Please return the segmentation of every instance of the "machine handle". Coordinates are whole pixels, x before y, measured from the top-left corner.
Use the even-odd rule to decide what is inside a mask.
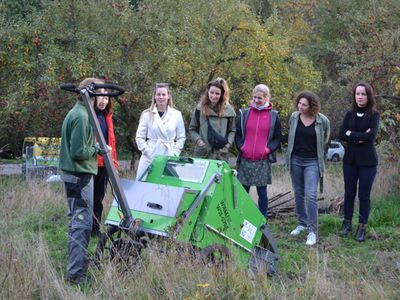
[[[192,163],[194,162],[193,158],[189,157],[181,156],[180,158],[179,156],[179,161],[186,163]]]
[[[148,201],[147,206],[153,209],[157,209],[160,210],[162,209],[162,205],[155,203],[149,202]]]
[[[69,83],[62,83],[60,86],[61,89],[75,93],[80,94],[81,90],[83,90],[84,89],[88,91],[90,97],[99,96],[103,96],[116,97],[124,93],[126,91],[121,86],[114,84],[110,83],[100,84],[96,83],[92,83],[87,86],[83,87],[85,88],[80,89],[73,84]],[[108,93],[96,93],[95,90],[101,88],[108,89],[112,91]]]

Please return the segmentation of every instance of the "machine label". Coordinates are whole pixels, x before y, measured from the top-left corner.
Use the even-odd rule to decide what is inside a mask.
[[[239,235],[250,243],[252,243],[255,235],[257,231],[257,229],[255,226],[245,219],[243,223],[243,226]]]
[[[219,228],[219,230],[223,232],[227,230],[229,227],[228,223],[229,225],[231,222],[231,220],[229,212],[224,201],[222,201],[216,206],[217,212],[220,218],[222,223],[223,223],[222,228]]]

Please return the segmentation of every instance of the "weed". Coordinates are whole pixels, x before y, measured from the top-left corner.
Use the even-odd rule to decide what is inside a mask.
[[[105,260],[101,262],[100,269],[91,266],[87,271],[93,283],[76,288],[66,283],[64,279],[67,259],[67,231],[66,202],[63,188],[61,184],[50,185],[40,182],[27,182],[20,176],[0,176],[0,240],[0,298],[12,299],[41,298],[62,299],[69,298],[162,299],[342,299],[399,299],[398,284],[400,277],[399,263],[400,259],[400,214],[399,191],[395,189],[396,185],[377,188],[373,201],[366,243],[358,243],[351,238],[340,238],[336,234],[341,224],[341,217],[332,215],[321,215],[319,219],[318,246],[310,248],[305,245],[306,236],[291,237],[290,232],[296,225],[296,219],[292,217],[270,220],[268,224],[278,244],[280,258],[277,275],[271,278],[263,274],[253,274],[228,261],[223,268],[207,267],[196,253],[172,244],[161,247],[159,243],[153,243],[135,260],[118,264]],[[332,195],[342,193],[340,167],[335,165],[326,175]],[[284,171],[275,176],[271,190],[281,191],[290,189],[290,179]],[[93,255],[98,239],[92,238],[89,247],[89,256]],[[396,171],[387,170],[381,175],[388,174],[386,182],[390,182]],[[106,198],[106,212],[112,199],[110,190]]]

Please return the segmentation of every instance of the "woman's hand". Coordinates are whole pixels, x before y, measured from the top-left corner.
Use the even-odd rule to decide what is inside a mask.
[[[351,132],[350,130],[347,130],[345,134],[347,135],[345,136],[350,136]]]
[[[203,147],[205,145],[204,141],[202,139],[198,139],[196,143],[198,145],[196,146]]]
[[[228,153],[231,145],[228,143],[224,146],[224,147],[220,149],[220,152],[224,153]]]

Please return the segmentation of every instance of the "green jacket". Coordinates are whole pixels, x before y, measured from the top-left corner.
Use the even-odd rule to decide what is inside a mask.
[[[315,127],[317,142],[317,154],[320,172],[320,176],[322,177],[325,169],[324,159],[325,149],[325,144],[329,141],[330,133],[330,124],[329,120],[326,116],[320,113],[316,117],[316,123]],[[291,156],[294,145],[295,134],[299,118],[300,112],[293,112],[289,120],[288,147],[286,153],[286,163],[290,173],[291,164],[290,163]]]
[[[219,150],[213,150],[211,146],[208,142],[208,133],[207,118],[201,113],[197,120],[196,114],[196,110],[201,110],[201,106],[199,103],[194,110],[189,127],[189,131],[192,139],[195,143],[194,156],[199,157],[225,160],[228,153],[223,153]],[[235,120],[236,114],[233,107],[228,103],[225,108],[224,115],[220,117],[210,108],[208,108],[209,115],[209,119],[210,123],[214,130],[218,132],[221,136],[227,136],[228,141],[231,146],[234,142],[236,127]],[[200,139],[204,140],[205,146],[201,147],[197,146],[197,141]]]
[[[81,101],[77,101],[73,108],[69,111],[63,122],[61,134],[61,142],[59,168],[66,173],[86,173],[96,175],[97,173],[97,151],[94,145],[94,139],[93,130],[89,122],[89,117],[85,107]]]

